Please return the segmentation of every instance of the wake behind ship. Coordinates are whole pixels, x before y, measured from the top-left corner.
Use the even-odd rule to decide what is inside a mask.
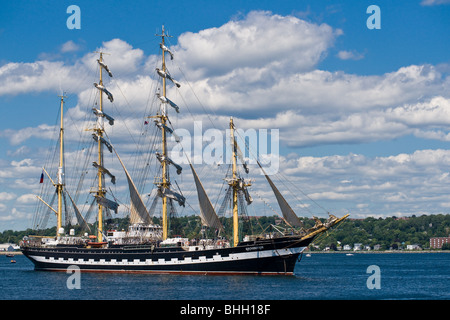
[[[173,59],[174,55],[165,42],[167,36],[163,26],[161,37],[162,66],[155,69],[161,85],[154,92],[158,106],[155,113],[146,118],[153,120],[155,131],[154,143],[147,150],[148,157],[153,157],[156,169],[153,184],[155,196],[151,206],[147,208],[141,196],[141,184],[136,184],[109,138],[105,128],[107,122],[111,127],[116,120],[104,111],[104,94],[112,104],[114,96],[106,87],[103,80],[103,70],[112,78],[112,73],[104,60],[105,53],[99,51],[98,67],[100,80],[94,84],[97,100],[91,108],[96,120],[92,129],[92,150],[88,155],[95,155],[92,166],[95,170],[96,185],[90,188],[92,202],[85,214],[77,205],[81,181],[77,185],[77,196],[72,197],[65,180],[64,141],[64,123],[63,118],[64,96],[60,97],[61,114],[59,141],[59,161],[54,182],[47,170],[43,169],[55,190],[51,202],[38,195],[40,205],[47,210],[39,224],[42,229],[50,213],[56,215],[57,233],[55,237],[26,236],[21,244],[22,253],[33,262],[36,270],[65,271],[70,266],[78,266],[82,271],[101,272],[181,273],[186,274],[235,274],[292,275],[299,256],[316,237],[343,221],[348,215],[338,218],[330,214],[326,222],[315,219],[316,225],[307,230],[257,159],[256,162],[269,184],[281,211],[283,220],[288,229],[246,236],[242,239],[240,228],[240,216],[253,201],[248,189],[253,183],[238,170],[238,159],[247,175],[249,171],[238,144],[236,128],[232,117],[229,123],[231,147],[231,160],[230,173],[225,179],[227,186],[224,199],[219,210],[221,213],[227,206],[231,209],[233,218],[232,235],[228,238],[222,221],[211,202],[193,165],[189,163],[196,187],[202,228],[213,230],[213,236],[193,239],[170,236],[169,221],[177,205],[185,207],[186,199],[170,175],[170,168],[175,167],[177,174],[181,174],[183,168],[168,157],[168,138],[170,134],[179,142],[169,117],[169,108],[179,113],[180,107],[168,98],[167,82],[173,84],[175,90],[182,85],[172,77],[166,65],[166,53]],[[105,150],[116,156],[125,175],[128,184],[130,201],[129,208],[130,227],[127,231],[108,230],[104,226],[113,212],[117,213],[119,204],[107,183],[115,184],[116,177],[107,168],[104,155]],[[161,201],[161,225],[153,223],[152,217],[159,201]],[[96,213],[96,235],[93,235],[88,221],[94,209]],[[64,234],[76,219],[81,235],[76,236],[74,229],[70,229],[69,235]],[[57,208],[52,207],[57,196]],[[86,168],[81,171],[84,179]]]

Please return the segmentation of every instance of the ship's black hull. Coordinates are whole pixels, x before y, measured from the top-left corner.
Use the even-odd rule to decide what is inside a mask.
[[[49,248],[41,247],[21,247],[22,252],[34,263],[36,270],[59,271],[65,271],[72,266],[78,267],[81,271],[94,272],[165,273],[198,274],[234,274],[287,275],[292,274],[298,257],[312,240],[312,238],[302,240],[298,237],[284,237],[273,239],[240,243],[238,246],[231,248],[218,248],[202,250],[194,250],[189,251],[180,247],[158,248],[153,248],[149,246],[98,248],[90,248],[63,246]]]

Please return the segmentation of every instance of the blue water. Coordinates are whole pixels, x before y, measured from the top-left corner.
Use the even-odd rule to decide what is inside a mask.
[[[17,262],[13,264],[4,256],[0,256],[0,300],[50,300],[54,299],[73,300],[100,299],[141,300],[178,300],[182,299],[209,300],[295,300],[314,299],[337,300],[357,299],[366,300],[380,299],[423,300],[450,299],[450,253],[355,254],[351,256],[340,254],[313,254],[309,257],[304,256],[296,266],[294,276],[236,276],[113,274],[82,273],[80,277],[80,289],[68,289],[67,280],[72,275],[61,272],[52,272],[34,271],[32,263],[24,256],[18,255],[14,258]],[[378,266],[380,271],[379,283],[381,288],[368,289],[367,282],[372,273],[367,273],[367,268],[372,265]]]

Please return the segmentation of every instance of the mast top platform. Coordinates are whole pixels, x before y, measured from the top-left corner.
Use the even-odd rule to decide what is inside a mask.
[[[105,55],[110,55],[112,54],[101,51],[94,51],[94,53],[99,53],[100,55],[107,54]]]
[[[155,34],[155,36],[162,37],[174,37],[170,35],[165,33],[165,29],[163,24],[162,26],[162,30],[161,34]]]

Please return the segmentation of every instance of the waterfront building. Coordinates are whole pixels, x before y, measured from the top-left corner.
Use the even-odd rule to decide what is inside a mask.
[[[450,236],[448,237],[436,237],[430,238],[430,248],[433,249],[441,249],[444,243],[450,243]]]

